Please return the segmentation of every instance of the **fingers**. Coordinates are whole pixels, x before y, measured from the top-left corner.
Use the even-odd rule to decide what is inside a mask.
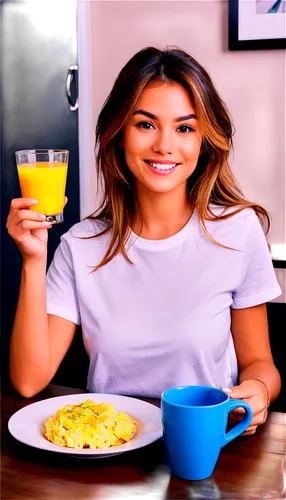
[[[29,209],[32,205],[36,205],[37,201],[29,198],[18,198],[11,201],[11,206],[6,225],[9,235],[18,243],[23,244],[29,240],[30,231],[37,229],[48,229],[53,226],[48,222],[46,222],[46,216],[43,214]]]
[[[231,412],[230,416],[228,417],[235,422],[237,422],[241,421],[244,416],[243,414],[235,414]]]
[[[266,421],[268,413],[267,409],[260,412],[254,416],[249,426],[241,435],[244,436],[254,434],[258,426],[262,424]],[[233,426],[237,424],[243,419],[243,415],[241,415],[237,413],[236,414],[234,409],[229,415],[228,423]]]
[[[242,382],[240,385],[234,386],[230,389],[226,388],[221,389],[228,394],[231,399],[244,399],[244,400],[252,396],[254,391],[253,392],[253,387],[251,387],[249,383]]]
[[[231,415],[240,417],[240,419],[245,415],[246,411],[244,408],[240,407],[237,408],[231,411]]]
[[[45,221],[41,222],[37,222],[28,220],[23,220],[19,225],[24,232],[33,230],[37,229],[41,229],[43,228],[48,229],[46,228],[51,228],[52,226],[49,222]]]
[[[227,388],[223,388],[222,390],[227,393],[231,399],[241,399],[248,403],[252,409],[253,416],[249,427],[240,435],[247,436],[255,433],[258,426],[265,422],[268,414],[264,391],[262,392],[259,385],[254,380],[248,379],[237,386],[233,386],[231,389]],[[230,412],[228,422],[231,426],[235,425],[242,420],[246,412],[244,408],[238,407]]]
[[[264,414],[267,409],[265,406],[258,401],[245,401],[251,406],[253,415],[255,416],[257,415]],[[231,411],[230,414],[235,417],[239,417],[240,419],[245,415],[246,411],[243,407],[238,407]]]
[[[11,201],[10,210],[7,220],[7,226],[8,228],[11,221],[16,222],[23,219],[22,213],[28,218],[38,220],[40,219],[45,220],[39,216],[39,213],[27,209],[32,206],[37,204],[37,201],[29,198],[16,198]]]
[[[38,204],[38,201],[34,199],[28,198],[16,198],[12,200],[11,203],[10,207],[11,211],[24,209],[29,207],[34,206]],[[68,197],[66,195],[64,198],[64,206],[66,205],[68,201]]]
[[[42,213],[30,210],[23,209],[21,210],[16,210],[14,216],[16,220],[16,223],[19,223],[24,220],[43,221],[47,220],[46,219],[46,216],[43,214]]]
[[[11,211],[19,210],[23,209],[28,208],[31,206],[33,206],[37,205],[38,201],[30,198],[16,198],[11,201]]]
[[[250,427],[245,431],[240,435],[242,436],[247,436],[252,435],[256,432],[257,428],[257,426],[252,426]]]
[[[49,222],[45,221],[25,220],[21,220],[17,223],[7,223],[7,230],[10,235],[16,242],[23,243],[28,240],[29,235],[31,230],[40,229],[49,229],[53,226]]]
[[[257,429],[257,427],[265,422],[267,418],[268,413],[267,409],[265,413],[264,411],[264,415],[258,417],[253,419],[250,425],[241,435],[244,436],[250,435],[255,433]]]
[[[248,428],[242,433],[239,435],[244,436],[250,435],[255,433],[257,428],[259,424],[252,421]],[[232,428],[240,422],[235,420],[229,419],[228,423]]]
[[[18,230],[20,225],[21,229],[27,230],[39,228],[43,226],[45,227],[51,223],[46,224],[46,216],[41,213],[27,209],[19,209],[13,208],[8,217],[6,227],[7,225],[8,232],[14,228],[14,230]],[[15,202],[14,206],[18,204]]]
[[[28,198],[16,198],[11,201],[10,210],[9,216],[20,210],[27,209],[38,204],[38,201],[34,199]],[[68,200],[67,196],[65,196],[64,199],[64,206],[67,204]]]

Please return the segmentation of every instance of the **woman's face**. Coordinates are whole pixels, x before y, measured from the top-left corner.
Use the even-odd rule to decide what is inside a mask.
[[[154,192],[163,193],[171,191],[186,184],[187,179],[195,170],[201,149],[202,137],[199,129],[194,106],[187,90],[178,83],[170,83],[152,82],[146,86],[138,102],[130,121],[126,124],[123,130],[123,140],[121,144],[125,149],[126,163],[134,175],[137,189],[146,188]]]

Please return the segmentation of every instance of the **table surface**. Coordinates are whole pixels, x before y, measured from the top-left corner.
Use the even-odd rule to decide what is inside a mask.
[[[155,500],[206,499],[241,499],[268,499],[278,500],[286,498],[285,488],[286,438],[286,413],[270,412],[266,423],[259,427],[255,435],[237,438],[222,449],[212,477],[202,481],[187,481],[171,475],[166,459],[163,438],[143,448],[111,457],[99,459],[73,458],[65,455],[36,449],[18,442],[10,434],[7,427],[8,421],[12,414],[24,406],[40,400],[61,395],[82,393],[84,390],[51,385],[35,397],[28,399],[23,399],[15,392],[7,381],[2,381],[1,406],[1,426],[2,436],[1,459],[1,499],[54,500],[128,499],[143,498]],[[139,398],[159,406],[160,400]]]

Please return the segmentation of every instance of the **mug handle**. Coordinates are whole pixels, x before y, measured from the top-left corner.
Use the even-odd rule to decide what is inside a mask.
[[[250,406],[242,400],[238,399],[229,400],[228,413],[236,408],[241,407],[245,409],[246,413],[242,420],[237,424],[229,431],[224,435],[224,443],[221,445],[224,446],[245,431],[249,425],[252,419],[252,410]]]

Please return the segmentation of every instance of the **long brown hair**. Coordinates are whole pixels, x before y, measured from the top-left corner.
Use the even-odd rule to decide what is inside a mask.
[[[96,130],[97,166],[98,179],[102,178],[104,182],[104,195],[103,202],[97,211],[87,218],[104,222],[103,230],[93,237],[98,237],[110,231],[112,238],[103,260],[93,269],[96,270],[109,262],[120,252],[130,262],[126,249],[126,243],[129,237],[136,210],[136,196],[134,178],[126,163],[124,149],[120,147],[123,127],[129,120],[146,85],[152,81],[177,82],[187,89],[194,103],[199,124],[203,137],[203,151],[199,158],[195,170],[187,181],[187,190],[192,206],[196,208],[201,228],[210,240],[216,243],[206,229],[205,221],[226,219],[248,207],[253,208],[262,224],[266,221],[268,231],[270,222],[269,216],[264,208],[245,199],[228,165],[228,157],[232,144],[233,128],[228,110],[215,88],[209,75],[203,67],[187,53],[177,47],[160,50],[154,47],[147,47],[134,55],[121,70],[108,97],[105,102],[98,118]],[[210,203],[226,208],[219,216],[211,211]],[[234,210],[223,213],[230,207],[234,207]]]

